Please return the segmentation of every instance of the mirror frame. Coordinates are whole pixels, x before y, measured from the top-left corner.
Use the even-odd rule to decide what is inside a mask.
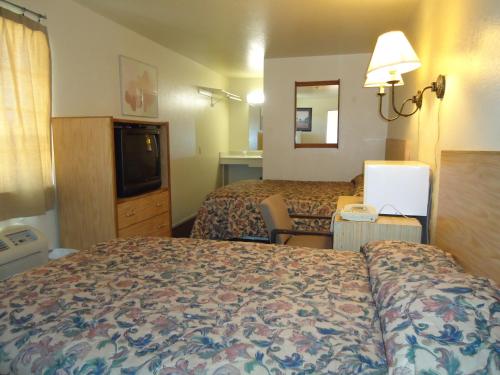
[[[293,134],[294,148],[338,148],[340,137],[339,130],[338,132],[337,143],[304,143],[296,144],[296,122],[297,94],[297,88],[300,87],[314,86],[331,85],[338,85],[338,120],[340,120],[340,79],[336,80],[316,81],[295,81],[294,109]],[[340,121],[338,121],[338,130],[340,129]]]

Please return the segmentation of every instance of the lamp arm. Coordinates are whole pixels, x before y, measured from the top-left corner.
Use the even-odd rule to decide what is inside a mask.
[[[384,97],[385,95],[385,93],[380,93],[376,94],[379,96],[379,113],[382,118],[387,121],[390,122],[394,121],[400,117],[399,115],[395,117],[391,118],[386,117],[383,113],[382,110],[383,95]]]
[[[395,84],[396,83],[392,82],[391,93],[392,103],[392,107],[395,113],[399,115],[399,116],[408,117],[412,116],[414,114],[420,109],[421,105],[421,101],[420,99],[420,104],[416,101],[415,97],[411,99],[407,99],[401,106],[399,111],[396,107],[395,100]],[[410,101],[417,105],[416,106],[415,110],[409,113],[403,113],[402,111],[405,105],[405,104]]]

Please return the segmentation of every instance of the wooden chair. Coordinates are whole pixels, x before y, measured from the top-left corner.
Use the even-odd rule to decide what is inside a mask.
[[[330,232],[313,232],[293,230],[293,225],[292,218],[295,218],[331,220],[331,217],[327,216],[297,215],[290,215],[287,207],[281,195],[277,194],[267,198],[260,203],[260,209],[268,231],[271,243],[284,244],[292,246],[298,246],[316,248],[332,249],[333,234]]]

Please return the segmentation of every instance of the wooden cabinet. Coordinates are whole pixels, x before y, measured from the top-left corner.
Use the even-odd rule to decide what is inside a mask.
[[[124,237],[141,234],[154,235],[170,235],[170,210],[167,202],[169,201],[168,190],[163,189],[139,196],[117,200],[117,215],[118,237]]]
[[[334,219],[334,229],[333,233],[334,237],[333,246],[334,250],[348,250],[359,251],[361,246],[370,241],[375,240],[399,240],[420,243],[422,227],[419,221],[415,218],[396,216],[379,216],[375,222],[367,222],[351,221],[345,220],[340,217],[340,210],[347,204],[363,203],[362,197],[348,196],[341,196],[338,201],[337,208],[338,213]]]
[[[70,248],[85,249],[96,243],[118,237],[137,236],[142,235],[171,236],[171,215],[168,123],[140,122],[139,121],[114,119],[110,117],[72,117],[70,118],[53,118],[52,124],[57,195],[61,246]],[[129,198],[117,198],[116,193],[114,139],[113,125],[118,122],[141,125],[156,125],[160,127],[160,138],[162,181],[162,189]]]

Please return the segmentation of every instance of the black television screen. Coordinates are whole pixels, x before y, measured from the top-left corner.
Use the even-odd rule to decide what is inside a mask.
[[[159,128],[155,126],[142,126],[121,124],[115,126],[116,175],[117,181],[117,192],[119,197],[125,197],[139,194],[159,188],[161,185],[161,173]]]

